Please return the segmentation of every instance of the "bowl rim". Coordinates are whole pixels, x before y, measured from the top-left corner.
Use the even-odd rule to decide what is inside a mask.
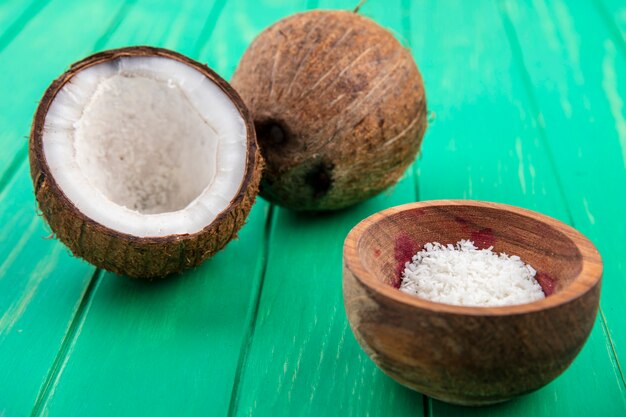
[[[357,281],[375,293],[394,301],[412,307],[437,312],[466,315],[493,316],[502,316],[535,312],[557,307],[579,298],[601,283],[603,268],[601,256],[594,244],[584,235],[572,227],[547,215],[523,208],[500,203],[475,200],[430,200],[405,204],[379,211],[362,220],[348,234],[344,243],[343,257],[344,267],[350,271]],[[529,303],[505,306],[490,307],[453,305],[431,301],[407,294],[380,281],[361,263],[358,254],[358,244],[369,228],[373,225],[391,215],[410,210],[445,206],[460,206],[490,208],[518,214],[545,223],[559,231],[572,241],[582,256],[582,268],[574,280],[562,290],[540,300]]]

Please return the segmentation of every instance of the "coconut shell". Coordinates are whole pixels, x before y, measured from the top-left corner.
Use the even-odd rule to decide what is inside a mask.
[[[345,207],[370,197],[395,183],[416,157],[427,125],[426,101],[422,78],[409,50],[403,47],[392,34],[371,20],[355,13],[342,11],[312,11],[285,18],[262,32],[245,52],[232,79],[232,85],[238,91],[253,114],[257,135],[266,166],[259,191],[264,198],[295,210],[327,210]]]
[[[251,115],[241,99],[231,86],[208,67],[175,52],[157,48],[139,46],[106,51],[91,56],[77,63],[52,83],[43,96],[35,115],[29,142],[29,158],[35,194],[41,212],[55,234],[73,253],[98,267],[115,273],[137,278],[149,278],[163,277],[197,265],[217,252],[233,239],[245,221],[256,198],[262,165],[262,160],[258,149]],[[246,170],[240,189],[229,205],[213,222],[197,233],[173,235],[158,237],[139,237],[112,230],[84,215],[65,195],[57,184],[49,169],[43,150],[43,129],[47,112],[56,95],[75,74],[91,66],[107,61],[129,56],[159,56],[183,62],[199,71],[221,88],[234,104],[242,116],[248,133]]]

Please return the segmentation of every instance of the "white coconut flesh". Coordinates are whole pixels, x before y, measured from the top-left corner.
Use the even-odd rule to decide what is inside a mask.
[[[176,60],[159,57],[123,57],[89,67],[75,74],[56,95],[47,112],[42,140],[45,159],[58,186],[81,213],[110,229],[140,237],[155,237],[198,232],[214,221],[238,193],[245,174],[247,154],[247,134],[245,122],[237,108],[220,87],[195,68]]]

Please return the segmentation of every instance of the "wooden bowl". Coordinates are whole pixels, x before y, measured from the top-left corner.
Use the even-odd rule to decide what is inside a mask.
[[[384,372],[403,385],[442,401],[464,405],[484,405],[501,402],[542,387],[563,372],[578,354],[592,329],[599,303],[602,263],[599,253],[590,241],[574,229],[552,218],[524,209],[493,203],[469,201],[431,201],[409,204],[388,209],[368,217],[351,230],[344,244],[343,290],[345,307],[351,327],[358,341],[370,357]],[[428,242],[455,243],[462,239],[470,239],[480,248],[493,246],[495,251],[518,256],[538,271],[537,278],[547,297],[533,303],[501,307],[465,307],[432,302],[406,294],[398,290],[405,263]]]

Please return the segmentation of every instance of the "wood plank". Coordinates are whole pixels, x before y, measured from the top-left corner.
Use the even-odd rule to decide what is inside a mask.
[[[622,50],[626,52],[626,4],[621,0],[595,0],[594,4],[598,12],[603,20],[607,30],[610,32],[614,40],[622,38]]]
[[[93,267],[70,257],[64,246],[55,240],[45,238],[50,234],[40,217],[35,215],[30,179],[27,175],[19,175],[1,196],[0,215],[3,227],[0,233],[0,251],[3,255],[0,265],[0,365],[3,377],[0,381],[0,416],[28,415],[33,404],[68,330],[71,319],[78,308],[82,297],[93,274]]]
[[[555,191],[558,187],[526,100],[524,86],[516,75],[509,46],[502,28],[498,12],[489,1],[480,1],[471,6],[452,1],[424,3],[412,13],[412,25],[418,28],[413,39],[413,50],[422,66],[433,121],[429,129],[434,137],[424,144],[421,162],[417,165],[421,199],[436,199],[457,198],[484,199],[526,207],[567,221],[567,212],[563,201]],[[475,24],[483,19],[490,24]]]
[[[545,142],[559,140],[554,132],[548,136],[542,129],[542,122],[532,102],[520,71],[520,63],[511,48],[499,9],[493,1],[464,2],[444,1],[421,3],[412,14],[414,31],[413,47],[423,70],[430,101],[429,107],[436,115],[418,167],[421,199],[456,198],[470,198],[503,202],[537,210],[565,221],[570,221],[570,211]],[[610,346],[599,320],[584,349],[571,367],[555,381],[537,392],[489,409],[466,409],[431,401],[431,411],[434,416],[460,415],[577,415],[585,412],[606,415],[619,415],[625,412],[622,389],[610,353]],[[547,68],[549,59],[543,54],[536,58]],[[524,34],[533,32],[528,25],[523,25]],[[603,387],[590,393],[589,386]],[[533,44],[546,43],[535,38]],[[537,104],[543,109],[543,100]]]
[[[66,356],[51,385],[50,396],[42,407],[42,415],[63,416],[73,413],[92,416],[134,416],[148,413],[155,416],[190,415],[225,415],[228,406],[249,307],[258,289],[257,284],[264,261],[260,251],[267,208],[267,204],[259,203],[254,209],[246,227],[242,229],[239,240],[233,242],[223,251],[194,271],[158,283],[146,283],[106,274],[99,280]],[[75,402],[78,394],[82,401]]]
[[[63,245],[54,240],[45,239],[50,233],[36,214],[31,182],[23,152],[14,168],[15,176],[5,176],[4,189],[0,194],[0,251],[3,255],[0,264],[0,369],[4,370],[0,385],[0,415],[12,416],[29,414],[67,332],[72,318],[78,308],[93,273],[93,268],[69,256]],[[25,149],[26,140],[21,138],[28,134],[28,125],[38,99],[44,88],[81,50],[87,52],[107,29],[119,9],[107,1],[98,0],[88,3],[78,1],[56,0],[30,20],[28,24],[0,54],[0,90],[5,98],[19,86],[19,92],[0,102],[0,137],[3,150],[0,154],[0,165],[4,168],[17,149]],[[76,50],[66,52],[57,45],[64,45]]]
[[[211,41],[206,43],[199,48],[200,56],[217,72],[229,80],[246,48],[261,31],[284,16],[305,10],[308,4],[307,0],[265,0],[261,2],[256,2],[249,0],[229,0],[225,7],[218,25],[214,28]]]
[[[41,407],[41,414],[63,416],[71,412],[89,416],[136,415],[148,412],[152,415],[227,415],[240,356],[241,346],[247,342],[250,314],[256,305],[264,262],[264,231],[270,205],[259,199],[247,223],[240,233],[240,238],[198,269],[162,283],[146,284],[107,274],[98,280],[88,303],[80,316],[74,337],[68,345],[68,352],[51,381],[49,396]],[[233,31],[236,10],[249,10],[251,2],[202,4],[194,1],[177,5],[178,18],[171,22],[171,13],[147,0],[135,5],[106,46],[129,42],[163,45],[184,52],[209,63],[224,58],[212,48],[203,48],[203,44],[225,44],[226,62],[237,61],[247,41]],[[254,3],[267,12],[266,19],[272,19],[271,13],[282,15],[292,9],[272,3],[265,9],[265,3]],[[258,31],[265,25],[264,19],[254,21]],[[78,406],[75,400],[78,392],[83,400]],[[163,37],[169,27],[175,28],[169,36]],[[85,384],[85,375],[91,375],[89,385]],[[199,41],[204,35],[210,38]]]
[[[0,51],[6,47],[25,27],[30,21],[36,15],[48,4],[48,0],[32,0],[28,2],[17,0],[8,0],[0,3]]]
[[[380,415],[409,416],[422,415],[422,396],[400,386],[381,373],[359,347],[348,326],[343,306],[341,286],[341,258],[343,241],[350,228],[367,215],[390,206],[412,201],[416,198],[413,173],[409,170],[403,180],[392,189],[377,197],[355,207],[338,212],[315,216],[295,213],[282,209],[277,210],[275,224],[271,231],[269,259],[253,337],[241,374],[236,400],[232,415],[309,415],[376,416]],[[388,3],[368,2],[361,11],[401,34],[404,28],[401,11],[401,1]],[[333,2],[321,1],[319,7],[351,9],[357,4],[353,1]]]
[[[605,269],[601,305],[606,321],[606,331],[613,343],[614,358],[619,371],[619,361],[626,357],[626,328],[623,324],[626,310],[623,300],[626,284],[622,278],[626,270],[626,265],[623,260],[623,243],[626,233],[623,215],[626,205],[626,113],[623,104],[626,93],[626,44],[611,28],[590,2],[571,3],[562,1],[547,2],[537,1],[533,8],[508,2],[507,13],[511,20],[526,63],[528,80],[533,86],[533,93],[542,104],[541,114],[546,133],[550,137],[549,146],[571,208],[574,224],[595,242],[604,258]],[[623,362],[621,377],[625,384]],[[540,38],[548,41],[538,42]]]
[[[71,1],[60,2],[56,0],[29,21],[27,27],[14,38],[0,53],[0,94],[11,99],[0,101],[0,126],[4,126],[0,133],[0,144],[3,150],[0,154],[0,188],[5,185],[26,158],[27,148],[27,139],[33,114],[38,102],[43,93],[52,80],[63,72],[69,65],[92,51],[99,39],[115,21],[122,3],[100,0],[93,3]],[[19,94],[12,94],[15,90],[19,85]],[[46,2],[39,2],[42,6]]]

